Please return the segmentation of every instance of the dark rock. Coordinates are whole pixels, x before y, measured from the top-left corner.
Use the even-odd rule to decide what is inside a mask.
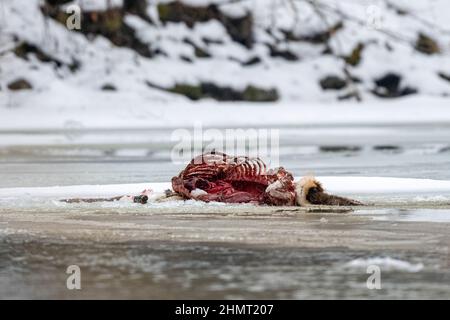
[[[391,98],[400,97],[408,95],[418,93],[417,89],[409,87],[402,87],[400,86],[402,78],[400,75],[393,73],[389,73],[384,76],[380,78],[375,80],[376,88],[372,92],[376,95],[380,97],[387,98]]]
[[[430,37],[422,33],[420,33],[416,41],[415,47],[418,51],[429,55],[436,54],[441,52],[440,48],[437,42]]]
[[[279,57],[289,61],[295,61],[299,60],[299,57],[295,54],[288,50],[281,50],[272,45],[268,45],[270,52],[270,56],[273,57]]]
[[[104,84],[101,88],[102,91],[117,91],[117,88],[112,84]]]
[[[202,40],[206,45],[214,44],[219,45],[223,44],[223,41],[222,40],[212,39],[207,37],[203,37]]]
[[[333,55],[334,53],[333,49],[329,46],[327,45],[323,51],[320,53],[323,55]]]
[[[401,98],[401,96],[405,96],[415,94],[419,93],[418,92],[418,90],[414,88],[410,87],[404,87],[406,88],[402,88],[399,95]]]
[[[153,51],[153,53],[155,56],[158,55],[166,57],[170,56],[164,51],[160,48],[155,48]]]
[[[180,59],[186,62],[191,63],[194,61],[189,57],[185,55],[180,55]]]
[[[399,151],[402,149],[398,146],[392,145],[375,145],[377,146],[373,146],[373,150],[378,151]]]
[[[13,51],[15,55],[25,60],[28,60],[28,55],[33,54],[39,61],[46,63],[51,63],[57,68],[64,66],[68,68],[73,72],[75,72],[79,69],[80,65],[79,61],[75,59],[69,64],[62,61],[46,53],[34,44],[25,41],[20,43],[15,47]]]
[[[391,73],[389,73],[384,76],[376,80],[375,79],[375,84],[379,87],[385,88],[388,92],[392,92],[393,93],[398,92],[401,80],[401,76],[397,74]]]
[[[320,80],[320,86],[321,86],[323,90],[340,90],[346,87],[347,86],[347,82],[343,79],[337,76],[332,75],[324,78]]]
[[[179,1],[175,1],[170,3],[159,3],[157,7],[160,21],[165,22],[184,22],[188,27],[192,28],[196,22],[206,22],[210,20],[215,19],[220,15],[220,11],[216,5],[210,5],[206,7],[197,6],[193,6],[187,5]]]
[[[357,90],[353,90],[349,92],[342,95],[340,95],[336,98],[341,101],[347,100],[354,99],[359,102],[363,101],[358,91]]]
[[[52,63],[57,69],[64,66],[68,68],[72,72],[76,72],[80,67],[80,62],[74,58],[70,64],[64,62],[44,52],[37,46],[31,43],[25,41],[19,43],[13,50],[14,54],[20,58],[27,60],[29,55],[32,54],[39,60],[44,63]]]
[[[246,61],[241,63],[242,66],[250,66],[255,65],[261,63],[261,59],[258,57],[254,57],[250,58],[250,59]]]
[[[138,16],[149,23],[153,24],[153,22],[147,13],[147,4],[148,6],[147,0],[124,0],[123,5],[123,7],[124,11],[125,11]]]
[[[180,94],[185,96],[190,99],[195,101],[201,99],[203,96],[203,94],[201,86],[197,86],[184,84],[177,84],[172,88],[168,89],[169,92]]]
[[[26,80],[21,78],[22,79],[18,79],[8,84],[9,91],[10,90],[14,91],[23,90],[28,90],[32,89],[32,85]]]
[[[229,18],[224,16],[221,20],[231,37],[235,41],[243,45],[248,48],[252,47],[254,41],[253,32],[253,16],[249,13],[243,17],[239,18]]]
[[[183,42],[190,45],[194,48],[194,53],[196,57],[201,58],[210,58],[211,56],[208,52],[203,49],[195,44],[194,42],[189,39],[184,39]]]
[[[39,61],[46,63],[53,63],[57,67],[61,67],[63,64],[60,60],[56,59],[45,53],[39,48],[33,44],[27,42],[24,42],[20,43],[15,47],[13,51],[15,55],[25,60],[28,60],[28,55],[30,54],[34,54]]]
[[[352,66],[357,66],[361,61],[362,57],[362,53],[364,49],[364,44],[360,43],[359,43],[352,51],[350,55],[344,57],[344,61],[348,64]]]
[[[81,32],[88,34],[101,35],[109,39],[114,45],[121,47],[127,47],[131,48],[144,57],[152,57],[153,55],[148,45],[141,42],[137,37],[135,33],[135,30],[123,22],[123,18],[124,14],[122,10],[118,8],[113,8],[103,12],[93,13],[84,13],[82,20],[83,20]]]
[[[440,78],[449,82],[450,82],[450,75],[449,73],[439,72],[438,75]]]
[[[269,89],[268,90],[262,89],[252,86],[247,86],[243,93],[243,99],[241,99],[245,101],[260,102],[273,102],[278,100],[279,98],[278,92],[275,88]]]
[[[128,47],[132,49],[142,56],[147,57],[153,57],[153,53],[150,49],[148,45],[142,42],[137,38],[135,30],[123,22],[126,11],[120,7],[113,7],[103,11],[83,11],[81,19],[82,20],[81,29],[79,31],[88,36],[92,36],[101,35],[108,39],[115,45],[121,47]],[[44,14],[65,25],[69,15],[59,7],[46,4],[40,8]]]
[[[158,8],[159,18],[163,23],[168,22],[184,22],[188,27],[192,28],[195,23],[209,21],[214,19],[219,21],[222,23],[232,39],[237,42],[242,44],[248,48],[252,47],[254,41],[253,34],[253,17],[249,12],[244,16],[239,18],[229,17],[222,13],[217,6],[213,4],[206,6],[191,6],[178,1],[167,3],[162,3],[158,4]]]
[[[171,88],[165,88],[147,81],[147,85],[153,88],[183,95],[194,101],[205,98],[209,98],[221,101],[240,101],[263,102],[270,102],[277,101],[279,97],[277,90],[273,88],[271,89],[263,89],[252,86],[248,86],[242,91],[240,91],[230,87],[219,86],[213,83],[205,82],[198,85],[178,84]]]
[[[314,44],[323,44],[328,42],[330,38],[340,30],[344,26],[342,22],[338,22],[338,23],[323,31],[316,32],[309,35],[304,35],[300,36],[296,35],[290,30],[280,30],[285,36],[286,40],[293,41],[307,42]]]
[[[363,82],[362,79],[356,76],[350,76],[352,82],[355,83],[361,83]]]
[[[125,11],[138,16],[150,23],[154,23],[153,22],[147,13],[147,0],[124,0],[123,3],[123,11]],[[72,0],[45,0],[45,1],[48,6],[54,7],[58,7],[65,4],[72,2],[74,1]]]
[[[79,60],[75,59],[73,59],[71,64],[69,65],[68,66],[72,73],[73,71],[73,73],[79,70],[81,66],[81,64]]]
[[[339,145],[337,146],[320,146],[320,148],[319,148],[321,152],[331,152],[335,153],[348,152],[357,152],[361,150],[361,147],[357,146],[351,146]]]
[[[71,0],[46,0],[46,4],[47,2],[48,4],[53,6],[62,5],[73,1]]]
[[[213,83],[202,83],[200,87],[203,95],[205,97],[209,97],[219,101],[235,101],[244,100],[242,96],[242,93],[232,88],[228,87],[221,87]]]
[[[196,46],[194,49],[194,53],[196,57],[201,58],[210,58],[211,56],[208,52],[199,47]]]

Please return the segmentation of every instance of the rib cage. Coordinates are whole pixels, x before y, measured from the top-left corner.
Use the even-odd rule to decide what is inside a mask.
[[[279,168],[274,170],[267,170],[266,164],[260,158],[238,157],[231,157],[223,153],[213,152],[194,158],[180,174],[172,179],[173,190],[188,199],[192,198],[205,201],[217,201],[237,203],[244,202],[251,202],[264,203],[274,205],[293,205],[295,198],[295,191],[292,175],[283,168]],[[206,194],[198,195],[198,192],[190,193],[197,188],[203,190]]]
[[[222,153],[210,153],[199,156],[193,159],[184,171],[179,176],[185,178],[188,178],[198,177],[206,179],[222,179],[226,181],[248,181],[257,182],[265,184],[271,182],[274,178],[269,174],[268,174],[266,165],[260,158],[238,157],[231,157]]]

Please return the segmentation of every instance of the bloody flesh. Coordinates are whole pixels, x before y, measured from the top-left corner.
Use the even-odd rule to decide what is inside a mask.
[[[238,157],[232,157],[222,153],[212,152],[194,158],[180,174],[172,179],[173,190],[185,198],[199,200],[207,202],[214,201],[230,203],[252,203],[274,205],[294,205],[295,201],[295,188],[293,176],[282,167],[268,170],[264,162],[260,158]]]

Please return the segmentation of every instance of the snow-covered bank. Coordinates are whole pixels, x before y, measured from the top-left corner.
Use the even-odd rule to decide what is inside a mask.
[[[171,10],[158,4],[173,4],[174,1],[140,1],[147,10],[122,10],[116,20],[106,21],[113,29],[106,33],[89,29],[88,19],[80,32],[69,30],[63,22],[45,14],[42,5],[56,1],[16,0],[0,2],[0,91],[1,129],[24,127],[60,127],[67,121],[78,121],[89,127],[99,126],[99,118],[106,122],[101,126],[166,125],[180,126],[175,117],[180,111],[180,119],[191,113],[189,93],[170,90],[176,85],[195,90],[203,83],[212,83],[220,90],[242,90],[250,85],[265,90],[275,88],[279,94],[279,101],[293,104],[288,108],[280,108],[274,121],[317,121],[315,106],[305,102],[334,102],[338,99],[351,98],[356,88],[364,102],[381,101],[378,96],[397,97],[416,92],[417,96],[444,99],[450,94],[449,35],[448,0],[402,2],[395,5],[379,1],[318,1],[320,11],[309,1],[268,0],[220,1],[209,0],[201,1],[182,0],[179,5],[195,5],[192,25],[187,25],[181,16],[165,21],[164,10]],[[196,14],[213,2],[219,7],[215,10],[225,16],[243,19],[247,13],[252,15],[252,21],[237,38],[247,36],[249,43],[238,41],[225,22],[216,16],[196,20]],[[76,1],[87,16],[93,10],[92,16],[101,16],[108,7],[105,0],[97,0],[98,6],[88,6],[86,1]],[[265,114],[260,104],[247,108],[250,122],[273,116],[276,112]],[[335,113],[351,117],[358,107],[347,108],[345,103],[340,111],[332,112],[331,105],[326,114],[332,122]],[[426,114],[439,114],[429,101],[421,104],[417,119]],[[230,105],[217,108],[218,117],[230,114]],[[199,105],[195,116],[213,108]],[[128,41],[117,42],[112,35],[123,37]],[[200,95],[200,99],[211,105],[207,95]],[[397,111],[392,112],[393,121],[398,121]],[[121,2],[112,1],[112,7],[120,6]],[[140,43],[139,49],[126,43]],[[344,70],[349,71],[352,80],[347,79]],[[427,49],[435,49],[424,53],[423,39]],[[62,12],[64,8],[50,7]],[[415,108],[409,117],[414,118]],[[367,120],[372,118],[369,110]],[[93,27],[101,28],[93,22]]]
[[[80,92],[67,92],[66,102],[63,106],[58,100],[46,99],[47,95],[43,92],[34,97],[23,96],[24,106],[20,108],[0,108],[0,131],[68,130],[74,132],[91,129],[131,129],[192,127],[197,124],[206,127],[221,127],[307,126],[322,125],[343,125],[418,124],[450,123],[450,107],[449,100],[444,98],[414,97],[382,102],[374,101],[361,104],[351,102],[328,104],[297,102],[269,104],[246,103],[234,104],[209,101],[194,103],[190,102],[176,103],[156,103],[151,100],[142,100],[130,94],[118,94],[112,93],[97,95],[94,99]]]
[[[440,194],[450,196],[450,181],[422,179],[393,178],[381,177],[338,177],[325,176],[316,178],[323,183],[327,191],[332,193],[349,194],[375,195],[384,194],[410,194],[415,197],[422,194]],[[145,189],[151,189],[156,193],[161,193],[168,189],[171,189],[171,183],[141,183],[137,184],[94,185],[64,186],[45,187],[29,188],[0,188],[0,198],[5,199],[14,199],[26,197],[39,199],[54,199],[84,197],[107,197],[128,194],[133,195],[138,194]]]
[[[424,0],[398,3],[402,10],[383,2],[374,4],[381,10],[383,27],[381,31],[357,22],[369,20],[366,12],[374,3],[367,1],[327,1],[329,8],[323,8],[331,23],[343,23],[340,28],[317,43],[311,40],[311,36],[326,31],[323,21],[307,1],[279,1],[275,12],[271,1],[241,1],[228,3],[216,1],[182,1],[180,3],[203,6],[215,2],[225,14],[238,15],[248,12],[253,15],[253,47],[247,47],[231,38],[225,25],[217,19],[198,21],[191,29],[182,21],[160,22],[158,4],[173,1],[145,1],[148,14],[156,23],[149,23],[131,11],[124,11],[122,25],[126,25],[143,45],[158,53],[151,57],[142,56],[128,46],[116,46],[106,35],[70,31],[61,23],[43,14],[40,5],[46,1],[15,0],[0,3],[0,13],[5,19],[0,21],[0,131],[66,130],[72,132],[95,129],[120,129],[192,127],[196,123],[209,127],[240,127],[344,125],[450,123],[450,83],[447,78],[450,74],[448,1],[441,0],[430,3]],[[280,98],[276,103],[248,102],[219,102],[207,96],[195,102],[181,94],[163,90],[175,85],[194,86],[211,82],[221,90],[228,87],[238,91],[247,86],[278,89]],[[345,89],[323,89],[320,84],[324,77],[343,78],[344,56],[350,57],[361,44],[364,48],[357,64],[347,66],[355,82],[351,87],[344,82]],[[386,89],[404,90],[406,86],[417,89],[417,94],[395,99],[380,98],[372,93],[380,89],[376,80],[387,75]],[[424,32],[439,43],[441,49],[434,54],[425,54],[414,47],[417,37]],[[350,99],[337,102],[337,98],[349,94],[354,86],[360,91],[363,102],[359,104]],[[11,84],[22,79],[30,84],[21,90],[11,89]],[[345,19],[333,9],[343,10],[358,19]],[[393,30],[404,41],[397,41],[386,35]],[[197,50],[207,51],[207,57],[196,57]],[[83,10],[94,10],[83,1],[74,1],[82,4]],[[297,6],[301,16],[296,18],[291,5]],[[253,59],[256,63],[249,65],[242,63]],[[298,56],[297,61],[283,56]],[[106,6],[101,6],[95,10],[105,10]],[[392,74],[398,74],[401,78],[392,78]],[[418,13],[424,20],[417,19]]]

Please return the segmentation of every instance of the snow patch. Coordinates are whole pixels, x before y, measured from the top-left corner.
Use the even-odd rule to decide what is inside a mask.
[[[207,195],[208,193],[205,191],[201,189],[195,189],[191,191],[191,195],[194,197],[198,197],[203,195]]]
[[[355,194],[368,194],[372,195],[383,194],[413,194],[409,200],[420,200],[417,194],[423,194],[424,197],[431,193],[450,194],[450,181],[423,179],[395,178],[383,177],[360,177],[344,176],[340,177],[320,176],[316,177],[324,186],[328,192],[338,194],[348,193]],[[121,195],[135,195],[140,194],[143,190],[150,189],[157,193],[164,193],[165,190],[172,188],[171,183],[140,183],[136,184],[89,185],[43,187],[23,188],[0,188],[0,199],[29,197],[38,198],[57,198],[98,197],[109,197]],[[197,189],[192,192],[203,194],[205,191]],[[298,181],[301,177],[298,177],[294,180]],[[423,198],[428,202],[429,198]]]
[[[301,58],[294,62],[271,56],[267,45],[285,41],[285,36],[280,30],[290,31],[297,37],[313,35],[326,29],[322,19],[306,1],[243,0],[232,3],[216,0],[182,0],[187,4],[204,6],[215,2],[225,14],[237,17],[249,12],[253,15],[255,42],[253,48],[247,48],[231,39],[222,24],[213,20],[196,24],[191,29],[182,23],[151,24],[131,14],[125,14],[125,23],[135,30],[140,40],[152,48],[165,52],[150,59],[138,56],[129,48],[118,48],[100,36],[91,41],[78,32],[73,32],[51,19],[44,19],[39,8],[40,0],[2,1],[0,13],[6,19],[0,19],[0,50],[15,47],[14,37],[38,46],[41,50],[62,61],[70,63],[74,57],[80,62],[80,69],[74,73],[67,70],[56,70],[51,64],[38,61],[31,54],[27,62],[8,51],[1,56],[2,74],[0,85],[4,88],[11,81],[23,76],[33,84],[33,91],[16,93],[0,91],[0,106],[26,108],[28,113],[45,109],[62,114],[65,106],[77,105],[74,115],[80,114],[80,108],[90,109],[91,105],[105,105],[113,109],[136,105],[142,110],[148,110],[149,104],[186,102],[185,97],[150,88],[144,84],[147,80],[162,86],[184,83],[213,82],[219,85],[240,88],[253,84],[264,88],[277,87],[283,102],[310,102],[329,102],[346,92],[320,89],[319,80],[331,74],[343,76],[341,55],[349,54],[359,42],[366,44],[360,64],[351,69],[353,75],[361,80],[357,85],[366,101],[378,100],[369,92],[374,88],[373,80],[389,72],[403,75],[402,84],[418,88],[420,96],[439,98],[450,94],[449,84],[436,74],[450,70],[449,47],[450,35],[449,2],[445,0],[418,0],[400,5],[412,15],[401,15],[383,3],[378,3],[384,18],[384,33],[357,23],[368,20],[366,9],[372,2],[326,0],[329,9],[341,10],[355,18],[345,22],[343,27],[331,39],[330,46],[335,55],[322,55],[326,44],[313,44],[303,41],[285,43],[285,48]],[[420,31],[439,41],[442,53],[431,56],[419,53],[411,47]],[[119,7],[124,0],[85,0],[70,3],[80,3],[84,10],[105,10],[108,4]],[[207,59],[196,57],[191,44],[185,42],[187,38],[213,55]],[[106,82],[115,84],[118,92],[104,93],[99,89]],[[327,24],[333,25],[341,20],[340,14],[327,13]],[[244,68],[242,63],[257,56],[261,62]],[[149,1],[148,11],[156,15],[156,1]],[[399,34],[401,42],[385,35],[389,32]],[[220,44],[205,44],[203,39],[220,40]],[[420,119],[421,115],[410,109],[411,118]],[[48,124],[43,115],[36,123]],[[191,60],[192,64],[180,58],[180,54]],[[268,34],[267,29],[273,29],[273,34]],[[343,112],[351,117],[351,112]]]
[[[441,193],[450,195],[450,181],[426,179],[395,178],[387,177],[336,177],[324,176],[318,178],[328,192],[333,193],[371,194],[389,194],[393,193],[412,194],[416,197],[422,193]]]
[[[365,269],[370,266],[373,265],[380,267],[381,271],[401,271],[414,273],[419,272],[424,269],[424,265],[421,263],[414,264],[409,262],[389,257],[373,257],[369,258],[359,258],[351,261],[344,265],[345,268],[356,269]]]

